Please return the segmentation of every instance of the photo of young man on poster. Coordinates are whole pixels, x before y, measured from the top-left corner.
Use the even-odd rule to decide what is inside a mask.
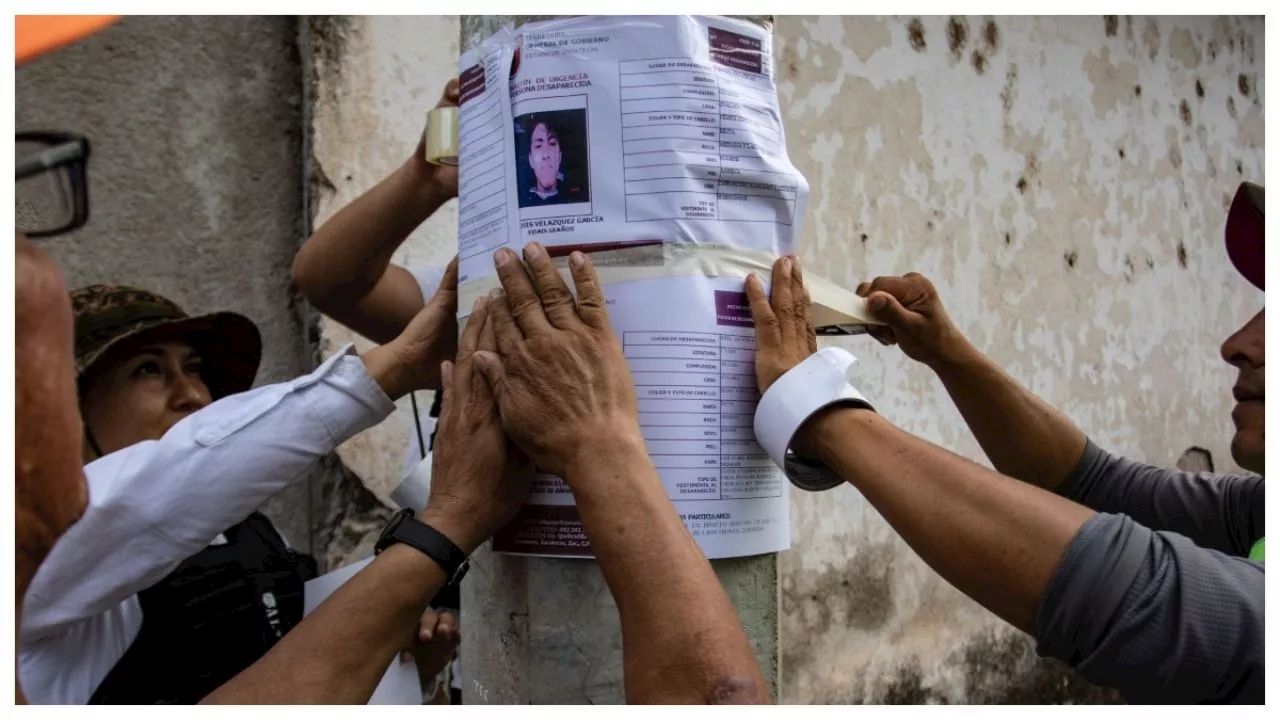
[[[525,114],[515,119],[515,135],[520,208],[589,203],[588,171],[588,144],[586,134],[586,110],[582,108]]]

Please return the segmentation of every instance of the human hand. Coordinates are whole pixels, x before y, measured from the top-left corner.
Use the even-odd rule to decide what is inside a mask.
[[[435,293],[395,340],[368,352],[364,356],[366,367],[392,401],[414,390],[440,388],[440,362],[455,355],[457,347],[457,303],[458,261],[456,255],[446,269],[439,287]]]
[[[478,298],[460,340],[456,363],[444,362],[442,390],[444,394],[433,454],[432,481],[426,506],[421,515],[422,520],[443,533],[468,554],[508,522],[523,504],[532,482],[532,469],[522,453],[509,442],[503,431],[495,401],[489,385],[476,369],[477,351],[494,352],[497,348],[488,297]]]
[[[459,624],[452,612],[428,608],[424,613],[417,628],[406,659],[402,654],[402,661],[412,659],[417,666],[420,678],[429,681],[443,671],[453,658],[460,643],[461,635]]]
[[[754,274],[748,276],[745,288],[756,329],[756,350],[755,365],[758,387],[762,394],[781,376],[817,350],[816,336],[812,318],[810,294],[804,283],[799,258],[795,256],[784,256],[774,262],[770,293],[766,296],[762,281]]]
[[[903,276],[882,276],[860,284],[856,291],[858,295],[867,298],[867,311],[871,319],[884,324],[869,327],[869,334],[884,345],[898,344],[907,356],[927,365],[934,366],[952,359],[967,345],[967,341],[948,316],[932,283],[919,273],[909,273]]]
[[[458,194],[458,181],[459,173],[457,165],[435,165],[426,161],[426,133],[424,125],[424,131],[415,152],[414,161],[421,164],[421,169],[425,171],[428,181],[436,185],[446,198],[455,198]],[[459,79],[455,78],[447,82],[442,92],[441,97],[435,107],[455,107],[459,105],[460,89]]]
[[[494,255],[502,290],[492,292],[491,311],[498,352],[478,352],[480,368],[492,387],[506,432],[540,468],[573,482],[571,468],[603,441],[616,440],[644,443],[639,428],[634,385],[621,347],[609,321],[603,292],[589,258],[575,251],[569,260],[577,294],[577,303],[544,248],[539,243],[529,243],[523,251],[530,273],[511,250],[503,248]]]

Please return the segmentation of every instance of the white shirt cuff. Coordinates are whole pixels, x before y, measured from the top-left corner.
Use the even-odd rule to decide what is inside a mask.
[[[333,439],[335,446],[386,419],[395,410],[395,404],[372,378],[362,360],[355,352],[353,345],[347,344],[312,373],[294,380],[291,384],[314,409]]]

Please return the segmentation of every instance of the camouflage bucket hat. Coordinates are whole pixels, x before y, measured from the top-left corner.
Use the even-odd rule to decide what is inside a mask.
[[[201,375],[214,400],[252,388],[261,358],[261,337],[256,325],[245,316],[230,311],[191,317],[170,300],[148,291],[124,286],[92,285],[72,291],[70,295],[75,319],[75,346],[77,379],[82,382],[97,362],[122,350],[152,342],[179,340],[188,343],[200,353],[203,359]]]

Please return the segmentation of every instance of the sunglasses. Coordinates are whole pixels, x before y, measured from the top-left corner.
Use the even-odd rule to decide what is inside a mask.
[[[86,137],[71,133],[49,132],[24,132],[16,134],[16,184],[15,189],[17,229],[30,238],[46,238],[71,232],[82,227],[88,221],[89,205],[86,168],[91,145]]]

